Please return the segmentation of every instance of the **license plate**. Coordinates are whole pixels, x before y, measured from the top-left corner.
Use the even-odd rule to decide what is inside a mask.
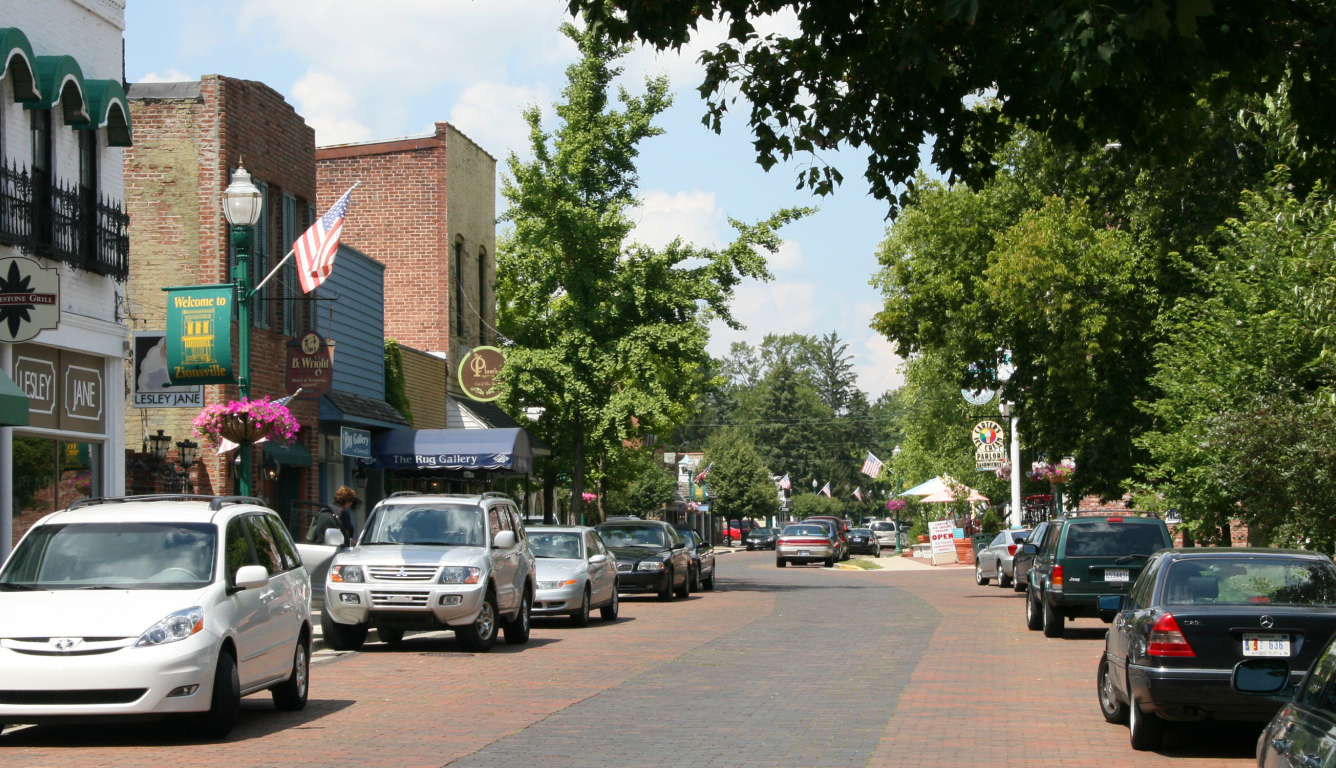
[[[1128,582],[1130,575],[1128,569],[1107,569],[1104,571],[1105,581],[1110,583],[1119,582]]]
[[[1243,633],[1243,656],[1290,657],[1290,642],[1288,634],[1275,634]]]
[[[810,550],[799,550],[798,553],[801,556],[809,556],[810,554]]]

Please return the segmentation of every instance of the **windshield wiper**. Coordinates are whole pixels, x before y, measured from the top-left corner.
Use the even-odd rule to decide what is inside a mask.
[[[1127,563],[1134,559],[1148,559],[1150,555],[1137,553],[1138,554],[1132,554],[1117,558],[1114,562],[1117,564]]]
[[[3,589],[17,591],[44,591],[41,588],[27,584],[8,582],[0,582],[0,589]]]
[[[76,588],[76,590],[128,590],[128,587],[122,587],[106,585],[95,585],[91,586],[87,586]]]

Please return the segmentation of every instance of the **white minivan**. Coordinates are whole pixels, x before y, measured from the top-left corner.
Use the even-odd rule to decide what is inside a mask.
[[[268,688],[279,710],[302,710],[307,700],[311,633],[311,583],[285,525],[257,498],[184,496],[84,500],[43,518],[29,530],[0,570],[0,725],[93,720],[142,720],[173,716],[203,738],[222,738],[234,727],[242,696]]]

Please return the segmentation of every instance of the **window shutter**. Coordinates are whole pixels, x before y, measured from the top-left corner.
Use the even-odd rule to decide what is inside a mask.
[[[298,331],[295,300],[297,293],[295,259],[288,259],[281,273],[282,280],[283,316],[283,334],[296,337]],[[291,249],[296,237],[296,223],[297,201],[292,195],[284,194],[282,198],[283,229],[281,243],[282,255],[286,256]]]

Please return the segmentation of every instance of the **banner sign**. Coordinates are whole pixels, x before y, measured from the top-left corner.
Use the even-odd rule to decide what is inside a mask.
[[[56,267],[46,268],[34,259],[23,257],[0,258],[0,342],[13,343],[26,341],[35,337],[43,330],[57,328],[60,320],[59,273]]]
[[[186,408],[201,409],[205,406],[202,386],[173,386],[168,375],[166,331],[140,331],[134,333],[132,362],[133,388],[133,408]]]
[[[335,349],[335,342],[323,339],[319,333],[311,332],[300,338],[287,342],[287,356],[285,386],[288,393],[295,392],[300,388],[301,392],[297,399],[315,399],[327,393],[332,388],[332,361]]]
[[[498,399],[500,392],[498,376],[504,363],[504,355],[499,348],[483,346],[473,349],[461,360],[459,368],[459,380],[462,390],[473,400],[487,402]]]
[[[371,433],[367,430],[358,429],[340,426],[340,451],[342,455],[368,460],[372,458],[371,447]]]
[[[394,470],[431,469],[511,469],[513,465],[513,455],[488,453],[472,454],[383,454],[377,457],[382,468]]]
[[[981,471],[994,471],[1006,461],[1006,452],[1005,433],[1000,425],[992,421],[982,421],[973,427],[972,438],[976,446],[976,470]]]
[[[231,329],[234,286],[230,284],[168,288],[167,327],[167,363],[169,379],[173,385],[230,384],[236,382],[233,374]]]
[[[941,521],[932,521],[928,523],[929,533],[933,554],[955,553],[954,538],[954,520],[943,520]]]

